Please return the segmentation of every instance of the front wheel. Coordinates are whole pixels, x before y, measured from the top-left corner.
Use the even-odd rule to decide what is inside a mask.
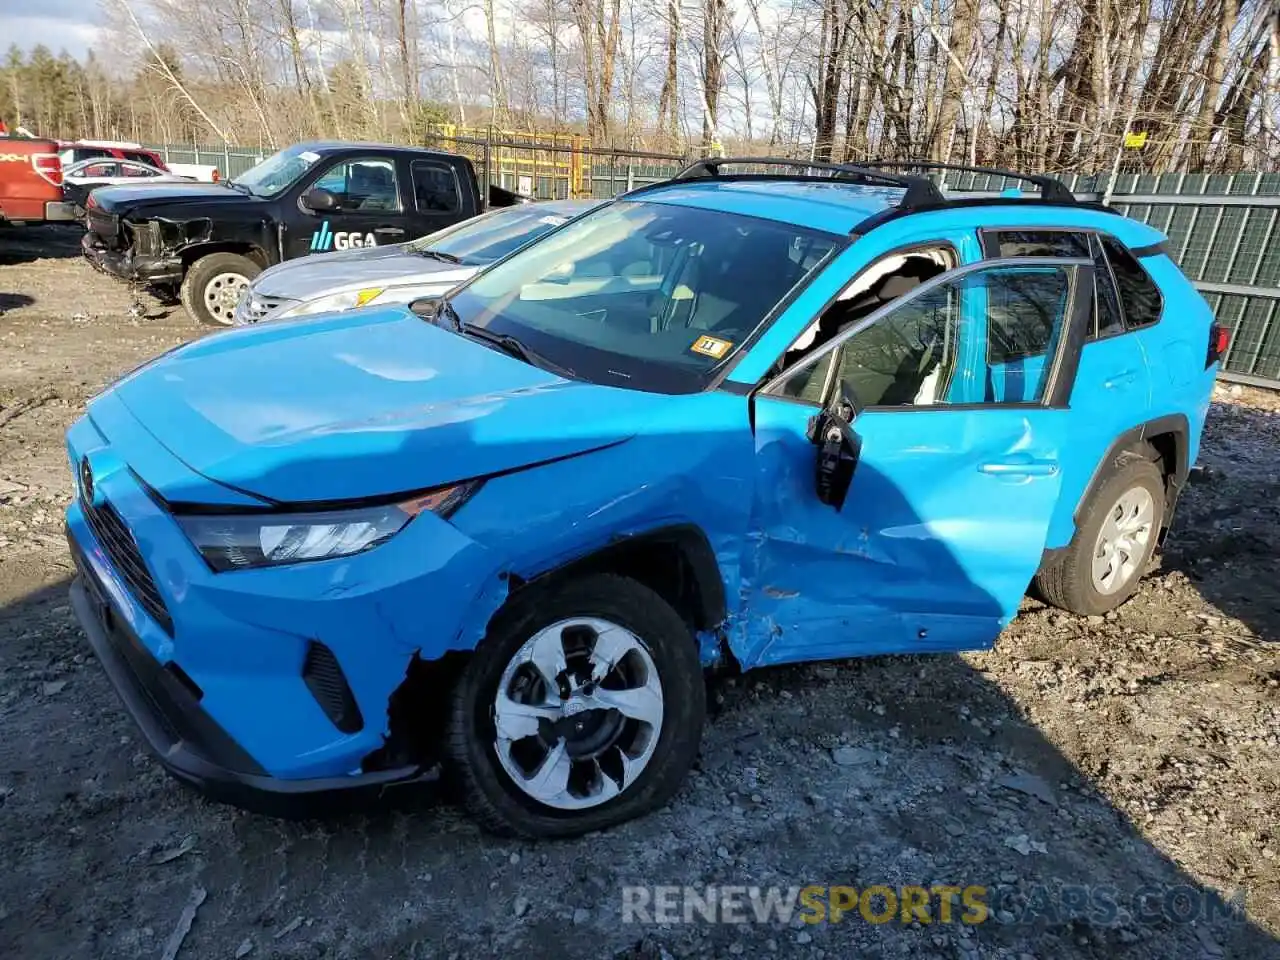
[[[220,252],[207,255],[195,261],[187,271],[180,288],[180,299],[188,314],[202,324],[231,326],[241,293],[262,270],[260,265],[247,257],[234,253]]]
[[[653,591],[630,578],[597,575],[549,588],[531,588],[516,596],[497,617],[454,688],[449,735],[451,767],[466,806],[486,830],[531,838],[574,836],[629,820],[667,802],[679,787],[697,754],[705,708],[705,694],[696,643],[679,615]]]

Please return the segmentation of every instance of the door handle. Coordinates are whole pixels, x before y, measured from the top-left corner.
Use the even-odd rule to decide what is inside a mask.
[[[1055,461],[1034,459],[1029,457],[1019,457],[1001,461],[990,462],[980,464],[978,468],[981,473],[996,476],[1015,477],[1054,476],[1059,472],[1059,466]]]
[[[404,229],[397,227],[382,227],[374,229],[374,233],[379,235],[400,236],[404,235],[405,231]]]
[[[1103,383],[1104,388],[1111,389],[1133,382],[1136,376],[1136,371],[1132,370],[1124,370],[1109,376]]]

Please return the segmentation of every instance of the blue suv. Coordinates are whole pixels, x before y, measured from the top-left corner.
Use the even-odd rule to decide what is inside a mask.
[[[718,662],[742,669],[830,658],[989,648],[1029,589],[1070,612],[1099,615],[1130,597],[1163,535],[1197,449],[1225,336],[1152,228],[1075,199],[1056,179],[1024,175],[1025,189],[986,197],[949,195],[920,172],[778,161],[707,160],[568,222],[431,304],[369,309],[218,333],[154,359],[97,396],[67,436],[78,492],[66,518],[78,571],[73,606],[101,663],[164,765],[180,779],[243,806],[286,813],[328,799],[446,776],[486,827],[530,837],[576,834],[631,818],[670,799],[694,759],[704,718],[703,669]]]

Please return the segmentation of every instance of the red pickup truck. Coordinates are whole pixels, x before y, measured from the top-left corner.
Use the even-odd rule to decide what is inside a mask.
[[[71,221],[75,219],[74,206],[64,201],[62,187],[62,167],[57,141],[0,135],[0,224],[19,225],[49,221]]]

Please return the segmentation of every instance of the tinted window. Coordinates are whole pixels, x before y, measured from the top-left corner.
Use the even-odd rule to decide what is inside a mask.
[[[993,234],[999,257],[1053,257],[1086,258],[1090,256],[1088,238],[1086,234],[1063,231],[1000,231]]]
[[[700,390],[711,370],[733,354],[789,291],[812,273],[822,256],[843,239],[792,225],[734,214],[662,204],[618,201],[574,222],[492,267],[451,299],[459,319],[517,337],[553,361],[597,382],[668,392]]]
[[[1158,288],[1133,255],[1119,242],[1109,237],[1104,237],[1101,242],[1116,282],[1127,329],[1133,329],[1153,324],[1159,320],[1162,308],[1162,298]]]
[[[1114,281],[1108,261],[1104,253],[1099,239],[1095,236],[1092,241],[1094,265],[1094,328],[1090,338],[1106,337],[1124,332],[1123,317]]]
[[[987,285],[988,362],[994,365],[1046,354],[1064,314],[1069,292],[1066,275],[1057,271],[1006,273],[993,278]]]
[[[461,197],[455,169],[450,165],[436,161],[417,159],[411,163],[411,173],[417,209],[424,212],[453,213],[461,210]]]
[[[321,176],[313,185],[313,189],[324,189],[335,195],[343,212],[358,212],[391,211],[400,209],[394,164],[388,159],[354,159],[336,164]]]
[[[124,151],[124,156],[126,159],[152,166],[155,161],[151,155],[132,151]]]

